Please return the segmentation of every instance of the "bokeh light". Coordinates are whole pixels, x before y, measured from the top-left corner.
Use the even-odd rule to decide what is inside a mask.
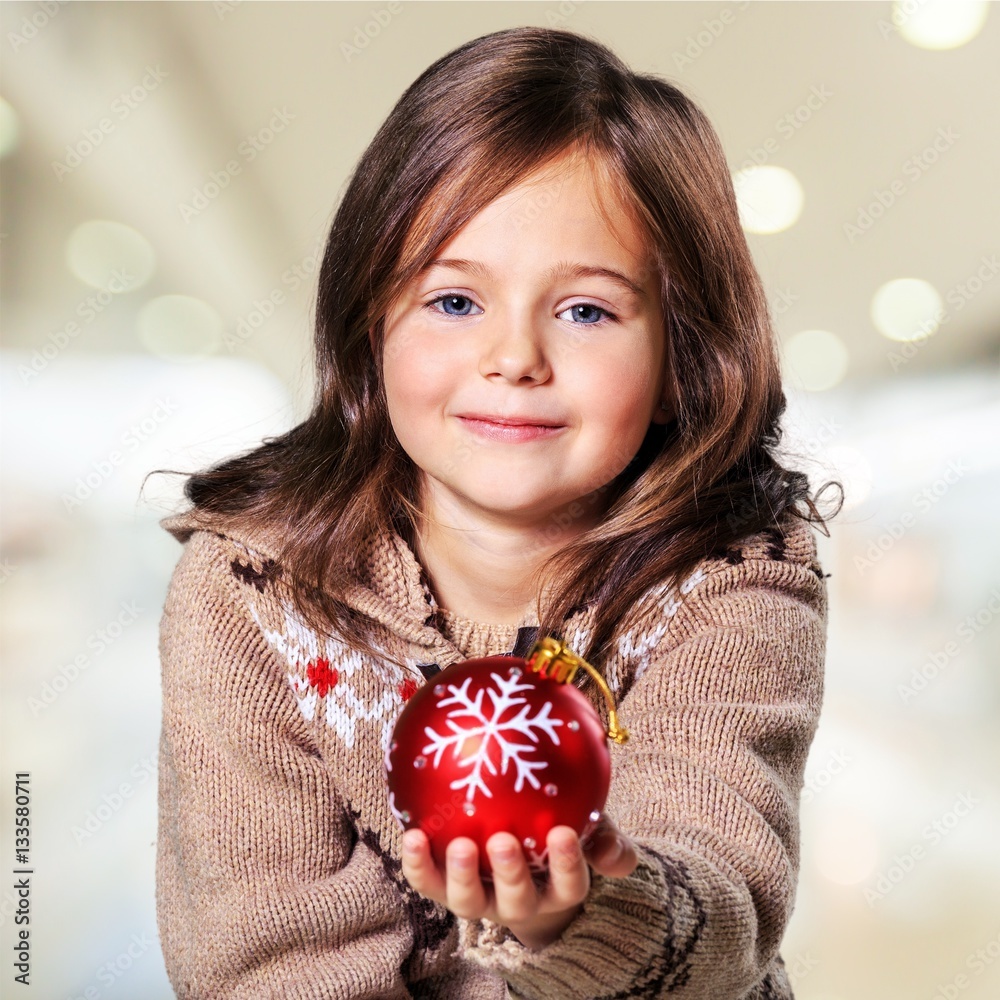
[[[882,285],[873,296],[871,307],[871,318],[876,328],[887,338],[895,341],[906,342],[922,340],[934,333],[938,328],[943,315],[943,301],[936,289],[927,281],[915,278],[903,278],[890,281]]]
[[[804,193],[801,185],[791,172],[781,167],[765,165],[746,168],[734,174],[733,181],[742,227],[747,232],[762,234],[773,234],[789,228],[799,219],[804,203]]]
[[[935,50],[953,49],[965,44],[980,33],[988,14],[989,3],[984,0],[894,0],[892,17],[893,23],[898,25],[900,34],[905,40],[920,48]]]
[[[224,320],[212,306],[200,299],[184,295],[172,294],[157,297],[149,301],[140,311],[137,322],[139,340],[150,353],[172,361],[190,360],[216,353],[222,344]]]
[[[141,287],[151,278],[156,266],[156,254],[150,242],[133,228],[121,223],[100,219],[83,222],[73,230],[66,243],[66,261],[71,272],[82,281],[92,287],[118,294]]]
[[[791,373],[807,390],[820,391],[833,387],[843,379],[849,365],[849,352],[843,340],[833,332],[819,329],[800,331],[784,344],[783,352]]]

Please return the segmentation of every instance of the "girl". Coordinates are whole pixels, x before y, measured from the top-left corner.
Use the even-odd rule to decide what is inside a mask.
[[[332,225],[319,280],[316,337],[318,392],[311,417],[283,436],[188,479],[189,511],[161,522],[184,544],[162,618],[163,715],[157,880],[159,925],[168,971],[179,997],[498,998],[666,997],[689,1000],[792,997],[778,948],[794,897],[798,865],[798,795],[821,704],[827,594],[809,521],[823,523],[802,476],[774,458],[784,401],[765,298],[741,229],[723,149],[701,111],[662,79],[634,74],[603,45],[566,31],[519,27],[475,39],[435,62],[403,95],[361,159]],[[549,834],[550,880],[536,887],[518,840],[499,832],[486,845],[495,881],[480,881],[475,843],[457,837],[439,870],[419,829],[402,836],[388,806],[382,762],[392,725],[406,700],[442,667],[469,658],[526,651],[544,634],[560,637],[607,676],[631,740],[613,748],[612,790],[601,827],[585,846],[567,826]]]

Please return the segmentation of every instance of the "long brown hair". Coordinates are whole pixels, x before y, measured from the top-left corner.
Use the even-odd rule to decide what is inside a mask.
[[[784,468],[775,456],[784,397],[767,303],[740,222],[724,149],[705,115],[681,91],[657,76],[635,74],[603,44],[564,30],[520,26],[472,39],[435,62],[405,91],[362,156],[334,217],[319,276],[315,338],[317,390],[311,415],[291,431],[187,479],[184,494],[199,510],[239,516],[246,525],[277,528],[284,540],[281,557],[298,611],[314,626],[373,653],[374,624],[340,599],[356,558],[372,535],[390,525],[412,544],[419,514],[417,471],[391,430],[381,374],[382,323],[400,293],[448,240],[495,198],[564,151],[582,150],[639,220],[648,240],[650,264],[660,272],[667,353],[667,383],[676,408],[668,425],[652,424],[640,451],[614,481],[583,501],[600,501],[601,523],[568,542],[543,568],[554,585],[546,617],[539,606],[540,634],[555,634],[575,607],[596,601],[595,626],[581,655],[600,663],[626,610],[653,583],[680,579],[701,559],[791,514],[824,525],[803,473]]]

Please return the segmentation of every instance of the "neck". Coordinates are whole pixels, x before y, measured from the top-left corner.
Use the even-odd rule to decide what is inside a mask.
[[[457,510],[422,520],[415,540],[416,554],[427,574],[439,606],[460,617],[491,624],[514,625],[535,614],[539,583],[536,574],[553,554],[587,528],[588,524],[572,523],[555,531],[556,522],[549,518],[544,527],[511,526],[476,520]]]

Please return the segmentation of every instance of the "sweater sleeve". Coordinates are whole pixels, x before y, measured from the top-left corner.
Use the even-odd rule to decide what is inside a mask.
[[[173,574],[161,622],[160,641],[163,705],[160,745],[159,826],[157,856],[157,913],[163,954],[171,982],[179,998],[314,998],[409,997],[399,972],[412,945],[412,934],[388,892],[379,859],[356,839],[337,790],[289,692],[286,671],[263,638],[232,571],[231,544],[219,535],[203,531],[192,534]]]
[[[504,975],[514,997],[553,1000],[618,997],[705,1000],[791,996],[777,950],[794,901],[799,859],[798,803],[806,759],[821,709],[826,626],[826,587],[814,557],[788,562],[780,556],[709,563],[680,605],[661,603],[659,622],[644,618],[641,635],[654,642],[618,709],[631,739],[612,751],[612,784],[606,812],[637,844],[640,862],[633,875],[619,880],[595,876],[583,911],[559,940],[536,952],[525,948],[502,927],[487,921],[460,921],[462,954]]]

